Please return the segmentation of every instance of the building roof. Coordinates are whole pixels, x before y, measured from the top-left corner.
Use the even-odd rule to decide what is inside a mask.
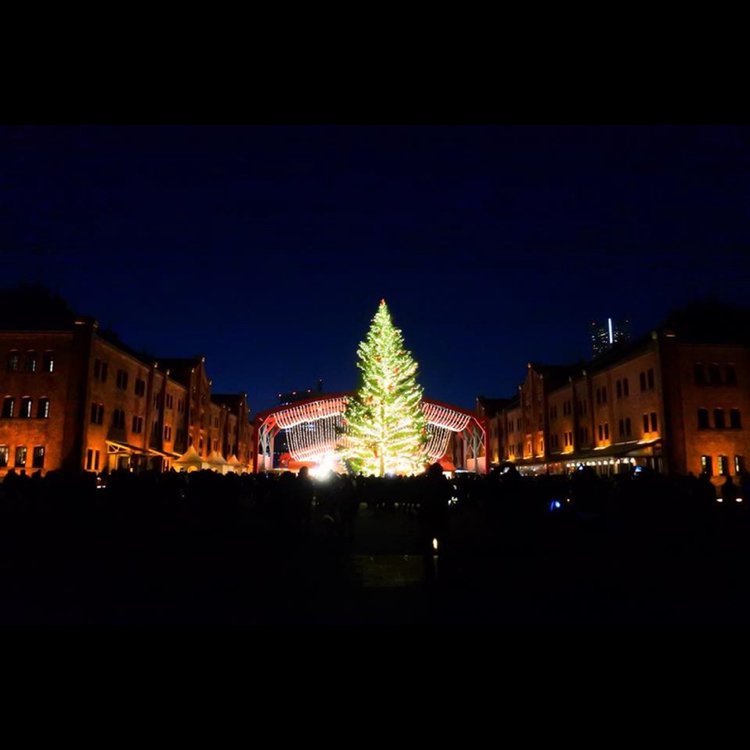
[[[580,376],[581,372],[586,366],[584,362],[580,362],[567,365],[553,365],[534,362],[530,363],[532,369],[543,376],[547,385],[548,390],[553,390],[563,385],[568,382],[570,377],[575,377]]]
[[[483,396],[479,396],[477,399],[478,403],[482,408],[486,416],[491,418],[508,405],[510,399],[494,398],[490,398]]]
[[[211,394],[211,401],[220,405],[224,405],[232,407],[240,405],[245,397],[245,393],[241,393],[237,394]]]
[[[185,385],[189,385],[191,370],[203,362],[203,357],[197,355],[190,358],[162,358],[158,360],[160,370],[170,370],[170,376],[175,380]]]
[[[23,284],[11,288],[0,290],[0,318],[3,330],[45,331],[70,330],[80,317],[63,298],[40,284]]]

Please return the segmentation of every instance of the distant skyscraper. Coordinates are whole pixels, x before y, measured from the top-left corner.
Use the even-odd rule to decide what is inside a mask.
[[[598,357],[613,346],[615,344],[629,340],[631,336],[631,330],[629,320],[617,322],[608,317],[605,323],[601,323],[594,321],[591,324],[591,332],[592,352],[594,357]]]

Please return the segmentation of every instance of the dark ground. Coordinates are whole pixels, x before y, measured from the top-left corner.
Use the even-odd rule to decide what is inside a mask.
[[[491,523],[470,508],[454,514],[437,554],[420,554],[417,519],[401,511],[360,510],[351,540],[342,536],[316,513],[309,536],[291,543],[241,521],[187,527],[153,525],[148,529],[119,526],[114,534],[83,521],[75,533],[60,533],[54,524],[24,526],[23,534],[3,535],[0,576],[0,623],[10,625],[545,625],[750,625],[750,564],[745,517],[735,510],[717,512],[702,524],[682,528],[679,517],[648,526],[610,523],[605,517],[574,512],[552,512],[526,524]]]

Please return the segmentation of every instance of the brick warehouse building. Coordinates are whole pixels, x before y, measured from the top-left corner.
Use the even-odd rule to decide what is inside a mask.
[[[28,473],[58,469],[97,471],[125,468],[137,471],[147,469],[166,470],[192,446],[208,468],[227,469],[225,459],[232,457],[232,470],[249,470],[252,439],[246,395],[211,395],[211,383],[206,374],[204,358],[155,361],[130,349],[115,336],[100,330],[95,319],[63,316],[56,330],[8,330],[0,332],[0,478],[11,469]]]
[[[747,328],[734,335],[730,320],[713,320],[712,324],[665,326],[636,340],[614,348],[590,362],[567,366],[552,366],[529,362],[526,378],[514,398],[504,401],[479,397],[476,409],[490,420],[489,451],[492,463],[515,462],[523,472],[566,472],[583,462],[605,476],[640,463],[667,474],[708,473],[719,486],[723,477],[744,472],[750,445],[747,421],[750,417],[750,345],[741,339]]]

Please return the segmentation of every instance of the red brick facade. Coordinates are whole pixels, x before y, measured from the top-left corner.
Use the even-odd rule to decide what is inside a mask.
[[[9,331],[0,333],[0,395],[3,410],[0,414],[0,478],[10,469],[28,473],[58,469],[100,471],[124,468],[136,471],[146,469],[166,470],[193,444],[207,460],[214,451],[225,459],[234,454],[238,462],[237,470],[248,470],[252,440],[246,394],[217,397],[220,403],[211,401],[211,382],[206,375],[204,358],[149,363],[100,336],[96,320],[78,320],[71,331]],[[178,363],[174,371],[168,366],[172,362]]]
[[[750,434],[746,425],[750,417],[750,347],[739,345],[707,345],[682,341],[673,334],[662,330],[589,363],[567,367],[547,366],[529,363],[527,375],[516,396],[490,417],[491,433],[490,452],[493,462],[513,461],[530,471],[565,471],[581,463],[593,466],[599,473],[610,474],[635,463],[649,466],[666,473],[697,474],[708,469],[717,485],[724,481],[720,476],[740,474],[750,453]],[[477,408],[482,411],[481,398]]]

